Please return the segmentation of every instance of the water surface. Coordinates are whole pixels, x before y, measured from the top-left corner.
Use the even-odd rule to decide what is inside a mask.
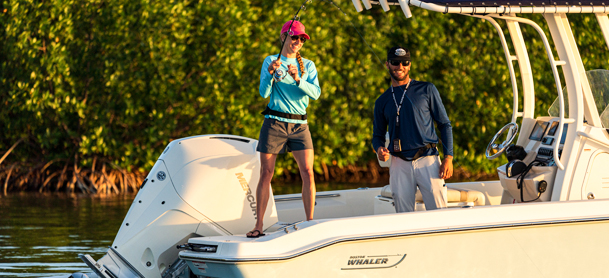
[[[60,194],[45,194],[24,193],[0,196],[0,277],[67,277],[74,272],[83,271],[90,272],[85,264],[76,256],[80,253],[88,253],[98,260],[107,251],[127,212],[135,195],[125,195],[106,197],[96,197]]]
[[[0,195],[0,277],[59,277],[66,278],[75,272],[90,272],[89,268],[78,258],[78,254],[87,253],[97,260],[103,256],[112,242],[132,202],[135,195],[90,196],[84,195],[21,193],[4,196]],[[317,184],[317,192],[333,190],[379,186],[366,184]],[[273,184],[274,195],[302,192],[299,184],[280,185]]]

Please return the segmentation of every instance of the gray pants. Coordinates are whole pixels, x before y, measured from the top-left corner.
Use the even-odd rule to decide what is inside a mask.
[[[390,168],[390,184],[393,196],[396,212],[411,212],[415,210],[415,196],[418,184],[427,211],[440,208],[446,208],[445,184],[443,179],[439,178],[440,161],[438,156],[426,156],[413,161],[407,161],[393,156]]]

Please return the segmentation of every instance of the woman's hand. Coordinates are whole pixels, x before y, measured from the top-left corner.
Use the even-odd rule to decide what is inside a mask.
[[[272,75],[273,75],[276,70],[280,67],[281,63],[281,61],[279,60],[275,60],[271,62],[268,68],[269,73]]]
[[[299,84],[300,78],[298,75],[298,68],[294,65],[288,65],[288,72],[293,79]]]

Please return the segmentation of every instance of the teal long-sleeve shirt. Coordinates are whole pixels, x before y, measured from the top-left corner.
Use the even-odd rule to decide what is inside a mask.
[[[268,72],[268,68],[272,61],[276,60],[278,55],[272,55],[265,58],[261,69],[259,93],[264,98],[270,97],[268,107],[273,110],[285,113],[304,115],[309,103],[309,99],[317,100],[321,93],[318,78],[318,74],[315,65],[312,61],[302,58],[305,69],[304,75],[301,71],[297,59],[281,56],[281,66],[275,71],[278,81]],[[298,68],[299,74],[301,76],[299,85],[287,72],[288,70],[287,66],[291,64]],[[267,115],[264,117],[275,119],[286,122],[302,124],[306,124],[307,120],[300,120],[288,119],[271,115]]]

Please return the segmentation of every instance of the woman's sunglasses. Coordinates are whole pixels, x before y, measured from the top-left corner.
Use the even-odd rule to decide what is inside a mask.
[[[390,60],[389,63],[393,66],[399,66],[400,64],[404,66],[408,66],[410,65],[410,61],[404,61]]]
[[[303,43],[304,43],[308,40],[304,37],[301,37],[296,35],[292,35],[294,36],[291,36],[292,41],[296,41],[299,40]]]

